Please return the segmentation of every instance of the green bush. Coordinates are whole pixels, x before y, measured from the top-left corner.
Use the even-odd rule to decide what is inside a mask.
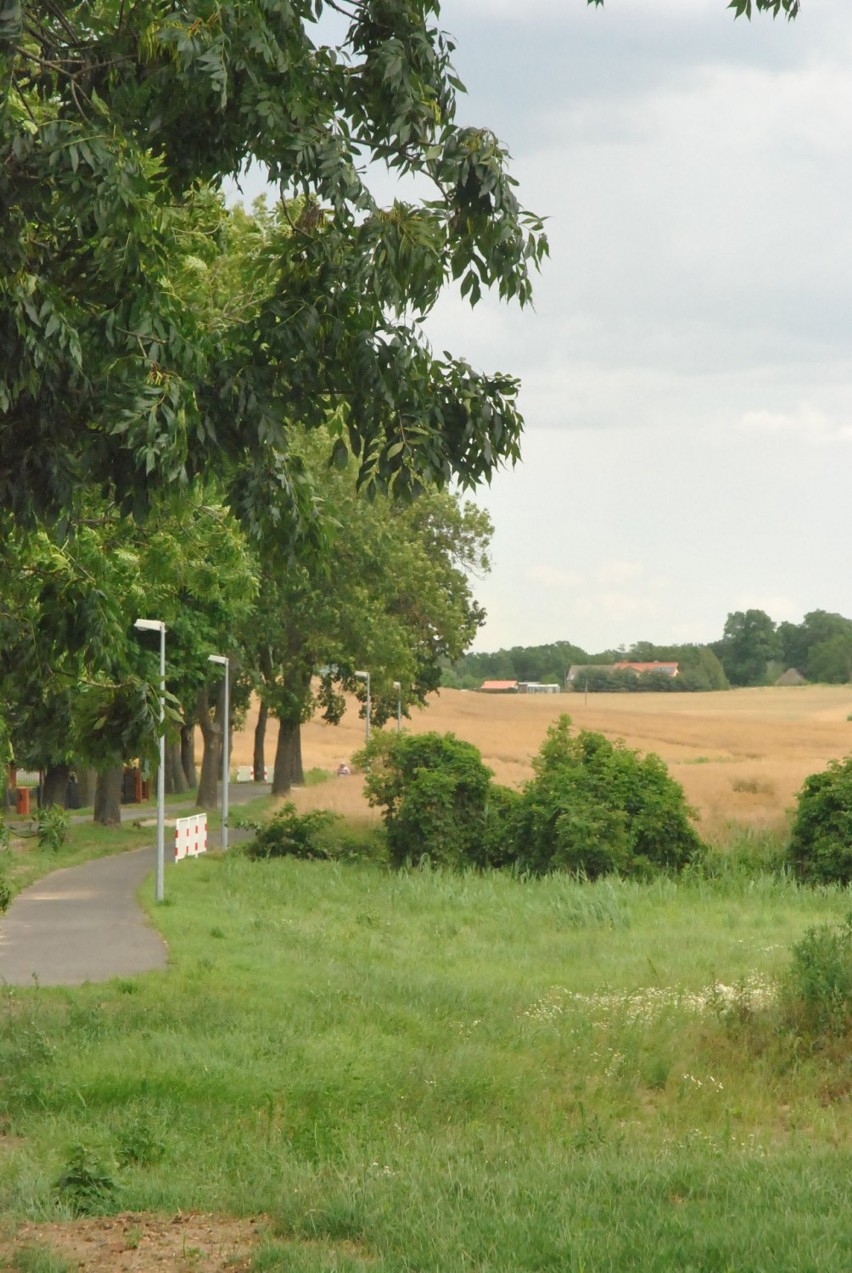
[[[70,823],[70,816],[67,810],[56,804],[39,807],[37,815],[38,838],[40,846],[50,852],[58,852],[66,841]]]
[[[485,846],[495,841],[493,821],[485,835],[486,811],[491,793],[490,771],[484,764],[476,747],[449,734],[430,733],[416,734],[378,734],[356,760],[368,770],[364,789],[371,805],[382,808],[390,860],[393,866],[416,865],[426,860],[435,865],[454,867],[489,865],[485,857]]]
[[[678,870],[699,858],[704,847],[690,820],[692,814],[679,784],[672,779],[662,761],[654,755],[642,756],[619,742],[610,742],[604,735],[585,730],[572,734],[570,716],[564,715],[550,728],[533,766],[535,776],[525,787],[510,833],[515,843],[512,855],[519,870],[539,874],[561,868],[593,878],[606,874],[648,874],[661,870]]]
[[[264,823],[248,823],[255,832],[254,839],[246,843],[243,851],[252,859],[290,856],[305,859],[317,859],[324,860],[334,856],[330,829],[337,820],[337,815],[327,810],[310,810],[300,815],[293,804],[288,802]]]
[[[798,1032],[814,1036],[847,1034],[852,1028],[852,911],[838,927],[828,924],[809,929],[792,950],[793,963],[781,987],[781,1001],[788,1021]]]
[[[798,798],[789,847],[789,860],[798,878],[802,881],[816,883],[852,883],[852,756],[843,761],[832,761],[825,770],[807,777]]]

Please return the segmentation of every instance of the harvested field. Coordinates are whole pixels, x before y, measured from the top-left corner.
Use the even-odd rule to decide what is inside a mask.
[[[598,730],[639,750],[660,755],[700,813],[702,833],[712,836],[733,822],[760,828],[781,826],[805,777],[852,750],[852,685],[755,688],[703,694],[488,695],[467,691],[445,690],[431,700],[429,707],[403,723],[404,729],[450,731],[476,745],[500,782],[516,786],[531,775],[530,760],[538,749],[549,725],[562,711],[571,714],[575,727]],[[363,744],[364,726],[352,708],[338,728],[311,721],[302,731],[305,769],[320,768],[333,774],[341,760],[347,759]],[[361,778],[354,776],[308,787],[293,794],[298,807],[324,806],[348,813],[369,812],[363,799]],[[234,739],[233,764],[251,764],[253,716],[249,716],[245,731]],[[275,737],[273,721],[268,734],[267,758],[271,764]]]

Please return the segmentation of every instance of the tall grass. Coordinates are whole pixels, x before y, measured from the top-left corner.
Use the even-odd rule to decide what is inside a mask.
[[[527,882],[496,875],[390,874],[374,866],[280,860],[252,862],[235,853],[169,869],[168,904],[154,911],[172,952],[170,971],[76,989],[6,990],[0,1010],[0,1096],[5,1137],[0,1158],[0,1208],[19,1216],[71,1215],[77,1203],[61,1180],[97,1185],[100,1209],[213,1209],[270,1215],[274,1234],[254,1261],[257,1269],[414,1270],[640,1269],[839,1270],[852,1266],[852,1242],[844,1206],[851,1157],[848,1094],[837,1055],[801,1047],[778,1031],[770,991],[789,963],[789,949],[808,928],[844,913],[842,891],[805,889],[784,878],[582,883],[558,876]]]

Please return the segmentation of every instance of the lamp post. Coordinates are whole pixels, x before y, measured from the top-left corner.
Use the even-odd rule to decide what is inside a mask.
[[[398,680],[393,682],[393,687],[397,692],[397,733],[401,733],[401,684]]]
[[[228,830],[227,821],[228,817],[229,781],[229,657],[220,655],[212,654],[207,657],[209,662],[223,666],[224,670],[224,709],[222,751],[222,802],[221,825],[221,847],[224,852],[228,849]]]
[[[370,692],[370,672],[362,670],[354,672],[355,678],[366,681],[366,699],[365,722],[365,742],[369,745],[370,737],[371,695]]]
[[[164,897],[164,838],[165,816],[165,644],[166,625],[163,621],[143,619],[137,619],[134,624],[135,629],[142,631],[158,631],[160,635],[160,707],[159,760],[157,782],[157,837],[155,901],[162,901]]]

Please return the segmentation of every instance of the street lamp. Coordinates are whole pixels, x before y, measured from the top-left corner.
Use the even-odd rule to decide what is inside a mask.
[[[134,624],[135,629],[142,631],[158,631],[160,635],[160,707],[159,760],[157,782],[157,837],[155,901],[162,901],[164,897],[164,838],[165,816],[165,644],[166,625],[163,621],[143,619],[137,619]]]
[[[222,751],[222,803],[221,826],[221,847],[224,852],[228,849],[228,828],[227,824],[228,814],[229,780],[229,657],[220,655],[212,654],[207,657],[209,662],[220,665],[224,667],[224,709]]]
[[[397,733],[401,733],[401,684],[398,680],[393,682],[393,687],[397,692]]]
[[[365,743],[369,745],[370,737],[371,695],[370,694],[370,672],[361,670],[354,673],[355,677],[366,682],[366,699],[365,722]]]

